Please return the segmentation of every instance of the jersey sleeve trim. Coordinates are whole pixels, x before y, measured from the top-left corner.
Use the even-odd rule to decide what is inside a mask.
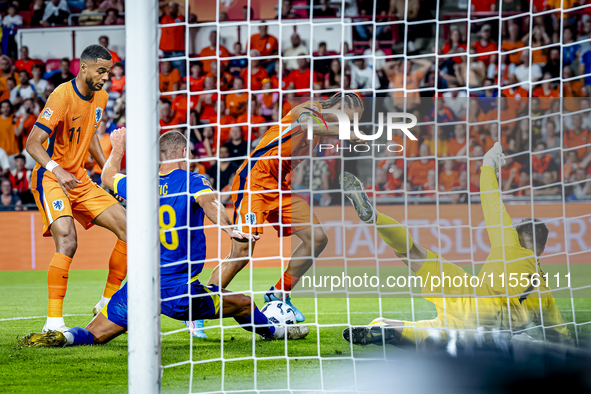
[[[205,189],[200,191],[199,191],[194,194],[194,198],[196,199],[202,195],[214,193],[215,192],[211,189]]]
[[[51,134],[53,131],[47,126],[41,123],[37,122],[33,125],[41,129],[47,133],[47,134]]]
[[[114,181],[113,187],[114,189],[114,193],[117,194],[118,194],[118,185],[119,181],[125,178],[126,176],[127,175],[120,174],[118,175],[117,175]]]

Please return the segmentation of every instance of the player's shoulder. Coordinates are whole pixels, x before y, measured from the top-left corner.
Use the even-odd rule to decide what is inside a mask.
[[[65,99],[69,98],[74,96],[72,95],[75,94],[71,81],[70,81],[63,83],[56,87],[50,95],[49,97],[60,97],[64,99]]]
[[[202,174],[194,172],[189,172],[189,178],[192,185],[196,186],[212,188],[211,184],[208,177]]]

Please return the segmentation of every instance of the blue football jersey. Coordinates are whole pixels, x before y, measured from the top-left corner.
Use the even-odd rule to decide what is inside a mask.
[[[202,271],[206,253],[206,242],[203,225],[204,213],[196,200],[200,195],[213,192],[211,185],[205,176],[180,169],[176,169],[167,174],[161,174],[159,183],[160,205],[159,213],[161,252],[161,288],[171,288],[184,284],[193,279]],[[115,194],[127,199],[127,177],[122,175],[116,178],[114,185]],[[190,240],[188,236],[187,220],[189,220]],[[189,275],[189,260],[191,274]],[[186,262],[179,264],[173,264],[178,262]]]

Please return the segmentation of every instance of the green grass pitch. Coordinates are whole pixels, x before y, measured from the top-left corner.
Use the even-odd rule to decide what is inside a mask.
[[[208,391],[268,389],[283,390],[291,388],[302,390],[352,388],[355,384],[353,356],[356,360],[369,362],[396,352],[407,351],[388,346],[384,349],[374,346],[364,348],[352,347],[340,337],[344,326],[348,323],[347,310],[348,305],[351,324],[366,324],[377,316],[380,309],[380,301],[375,298],[324,298],[318,299],[302,298],[293,301],[306,315],[307,322],[327,326],[313,327],[305,340],[291,342],[255,340],[253,347],[252,334],[239,328],[224,329],[216,328],[207,330],[208,339],[194,338],[191,353],[190,336],[186,331],[163,336],[161,352],[163,365],[192,361],[215,360],[192,365],[192,384],[190,388],[191,365],[187,364],[163,369],[162,388],[165,393],[179,393]],[[3,271],[0,279],[0,391],[10,393],[123,393],[127,391],[127,339],[125,334],[106,345],[55,349],[16,349],[17,336],[40,331],[44,323],[47,302],[46,271],[7,272]],[[106,277],[106,271],[80,271],[72,270],[70,276],[64,307],[66,325],[85,327],[91,318],[90,311],[101,295]],[[411,300],[407,298],[383,298],[381,304],[384,317],[411,320]],[[252,270],[254,291],[264,291],[277,280],[279,269],[261,269]],[[415,319],[427,319],[435,317],[435,308],[421,297],[413,299]],[[575,299],[576,321],[580,323],[591,321],[591,299]],[[243,270],[228,288],[235,291],[250,289],[250,270]],[[556,298],[565,321],[572,322],[571,299]],[[185,327],[182,323],[162,316],[161,325],[164,333]],[[591,332],[589,325],[582,325],[578,330],[580,341]],[[263,305],[262,294],[256,294],[255,299],[259,307]],[[236,325],[233,319],[224,319],[224,326]],[[252,356],[273,358],[256,360],[244,359]],[[205,326],[215,326],[219,321],[208,321]],[[206,279],[210,275],[207,269],[201,276]]]

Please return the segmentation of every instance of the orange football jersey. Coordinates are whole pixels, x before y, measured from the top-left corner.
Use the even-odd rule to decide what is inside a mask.
[[[102,89],[86,97],[82,96],[75,84],[75,79],[57,87],[49,97],[43,110],[40,114],[35,125],[48,133],[49,137],[44,146],[50,158],[67,171],[73,174],[78,180],[82,180],[87,174],[84,165],[88,157],[89,147],[92,138],[102,118],[108,98],[108,93]],[[40,166],[37,162],[35,170],[39,170]]]
[[[298,123],[292,123],[291,111],[282,119],[280,124],[271,126],[252,153],[249,160],[245,160],[236,173],[243,179],[250,178],[251,183],[263,186],[269,189],[277,189],[279,184],[289,189],[288,183],[285,179],[292,169],[312,153],[310,149],[314,150],[324,137],[315,136],[311,141],[307,137],[307,127],[303,127]],[[310,108],[318,113],[322,110],[321,104],[313,101]],[[310,101],[304,105],[310,105]]]

